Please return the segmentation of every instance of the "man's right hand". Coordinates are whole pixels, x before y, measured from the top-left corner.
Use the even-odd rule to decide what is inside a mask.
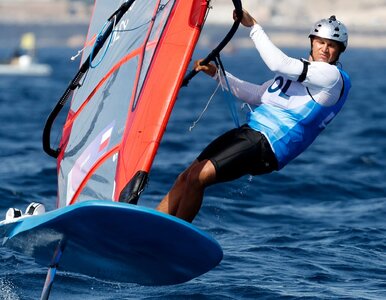
[[[217,68],[214,64],[210,63],[207,65],[200,65],[200,64],[203,60],[204,59],[199,59],[194,62],[194,67],[195,71],[199,72],[202,71],[208,75],[212,77],[214,77],[215,76],[217,72]]]

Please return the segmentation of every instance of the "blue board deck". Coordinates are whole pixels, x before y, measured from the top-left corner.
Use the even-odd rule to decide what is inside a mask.
[[[84,274],[94,277],[113,281],[137,283],[143,285],[163,285],[176,284],[188,281],[214,268],[221,260],[223,255],[222,250],[218,243],[206,233],[198,229],[189,223],[174,217],[160,213],[154,210],[129,204],[98,200],[92,200],[79,203],[39,215],[25,218],[12,223],[0,224],[0,237],[3,245],[32,257],[39,263],[49,267],[53,255],[60,241],[65,242],[65,248],[59,263],[59,270]]]

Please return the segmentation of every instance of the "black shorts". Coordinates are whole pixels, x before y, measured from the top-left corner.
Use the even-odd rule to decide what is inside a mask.
[[[198,157],[198,162],[207,159],[214,164],[216,171],[217,182],[223,182],[233,180],[247,174],[256,175],[268,173],[278,169],[278,163],[269,143],[263,134],[254,130],[247,125],[242,126],[231,130],[222,135],[209,144]]]

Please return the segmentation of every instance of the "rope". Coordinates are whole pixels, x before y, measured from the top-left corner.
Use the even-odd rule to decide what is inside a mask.
[[[204,114],[207,110],[209,106],[209,105],[214,97],[218,90],[221,85],[221,83],[219,82],[216,88],[207,102],[204,108],[197,119],[195,120],[189,128],[189,131],[192,131],[198,122],[200,121]]]
[[[240,124],[237,111],[236,104],[236,99],[234,95],[232,94],[228,79],[226,75],[225,69],[222,62],[220,58],[220,57],[219,53],[216,57],[216,64],[220,67],[221,73],[220,73],[226,84],[227,89],[229,93],[225,93],[225,98],[227,101],[228,106],[231,112],[232,118],[236,127],[240,127]],[[220,81],[221,83],[221,79],[220,77]]]
[[[225,94],[225,98],[227,102],[229,108],[231,112],[232,118],[236,127],[240,127],[240,123],[236,106],[236,97],[232,94],[229,82],[226,75],[225,69],[218,54],[215,61],[214,61],[217,67],[217,75],[219,79],[219,82],[217,86],[207,102],[204,108],[197,119],[195,120],[189,128],[189,131],[192,131],[197,124],[202,118],[209,106],[209,105],[217,92],[220,86]],[[242,110],[246,105],[250,111],[253,111],[249,104],[243,103]],[[222,79],[225,81],[226,86],[223,86]]]

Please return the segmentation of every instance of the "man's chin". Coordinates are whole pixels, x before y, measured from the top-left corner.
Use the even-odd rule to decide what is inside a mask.
[[[320,58],[315,61],[322,62],[328,63],[328,59],[326,58]]]

